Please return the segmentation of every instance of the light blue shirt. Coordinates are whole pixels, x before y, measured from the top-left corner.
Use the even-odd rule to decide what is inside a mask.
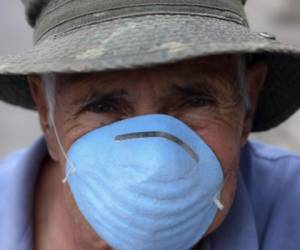
[[[202,250],[300,250],[300,157],[274,147],[252,142],[248,142],[241,153],[240,171],[237,190],[233,204],[225,220],[218,229],[203,240],[204,244]],[[26,150],[19,151],[0,161],[0,250],[32,250],[32,215],[34,187],[39,168],[47,152],[44,139],[40,139]]]

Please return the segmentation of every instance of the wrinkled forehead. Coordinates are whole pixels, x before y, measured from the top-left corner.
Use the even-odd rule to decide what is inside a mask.
[[[240,64],[242,59],[241,55],[219,55],[217,56],[212,56],[193,59],[170,64],[144,68],[120,70],[116,71],[68,74],[55,74],[55,81],[57,85],[58,91],[70,87],[74,87],[77,85],[85,86],[90,85],[111,85],[120,83],[124,86],[138,82],[142,82],[150,78],[158,80],[174,82],[188,81],[194,79],[219,79],[217,80],[232,82],[237,78]]]

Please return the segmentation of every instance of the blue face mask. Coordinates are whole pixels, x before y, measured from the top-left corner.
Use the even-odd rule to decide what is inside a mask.
[[[201,239],[216,216],[217,209],[215,197],[219,197],[223,179],[222,169],[216,156],[206,143],[193,130],[176,118],[165,115],[145,115],[120,121],[94,130],[79,138],[71,147],[68,153],[68,159],[74,167],[72,175],[67,174],[67,181],[77,204],[82,214],[99,236],[115,249],[129,249],[162,250],[189,249]],[[67,164],[66,173],[71,171],[71,165]]]

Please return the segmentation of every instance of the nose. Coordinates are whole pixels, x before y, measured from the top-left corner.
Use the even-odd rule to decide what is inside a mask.
[[[175,143],[178,145],[190,155],[192,159],[194,159],[196,162],[197,164],[199,161],[199,157],[191,147],[186,143],[177,137],[169,133],[160,131],[148,131],[144,132],[138,132],[123,134],[116,136],[115,139],[117,141],[122,141],[135,139],[157,137],[166,139]]]

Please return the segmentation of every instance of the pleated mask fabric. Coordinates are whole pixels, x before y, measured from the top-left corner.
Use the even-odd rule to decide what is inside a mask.
[[[189,249],[201,239],[214,219],[218,209],[213,199],[219,198],[224,177],[220,163],[216,156],[206,143],[194,131],[181,121],[171,116],[154,114],[135,117],[127,119],[93,130],[75,141],[68,152],[68,159],[75,166],[67,180],[79,209],[87,221],[102,239],[115,249],[126,250],[140,249],[151,250],[177,250]],[[66,172],[70,171],[71,166],[67,165]]]

